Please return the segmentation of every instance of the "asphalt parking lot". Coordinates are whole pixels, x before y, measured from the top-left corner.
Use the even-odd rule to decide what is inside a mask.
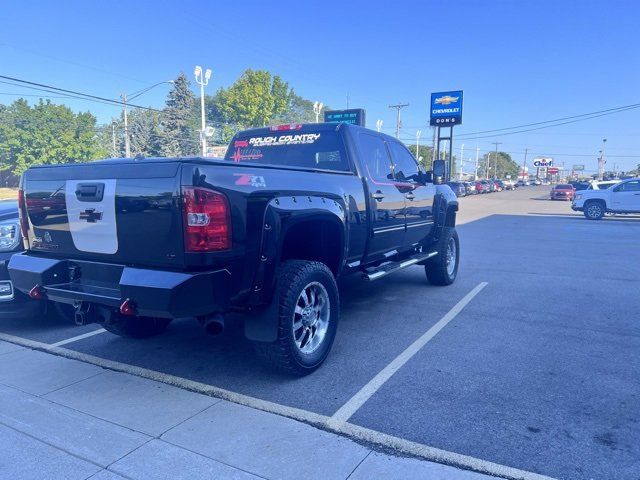
[[[208,337],[194,320],[174,321],[164,336],[142,341],[125,339],[103,332],[64,344],[65,348],[134,366],[138,366],[329,417],[349,406],[348,422],[428,446],[553,477],[570,479],[597,478],[638,479],[640,468],[640,283],[638,279],[640,218],[612,217],[592,223],[570,209],[569,203],[547,201],[548,187],[526,187],[518,190],[462,199],[459,221],[462,255],[459,279],[451,287],[430,287],[421,268],[413,267],[370,284],[353,277],[341,283],[342,320],[332,353],[322,369],[303,379],[290,378],[266,369],[254,356],[250,344],[242,338],[241,318],[231,319],[229,327],[221,337]],[[0,332],[51,344],[100,330],[96,325],[77,327],[58,321],[39,319],[32,321],[1,320]],[[372,386],[370,381],[386,368],[414,342],[439,325],[445,325],[394,369],[386,382]],[[366,388],[365,402],[352,403]],[[476,295],[456,310],[471,291]]]

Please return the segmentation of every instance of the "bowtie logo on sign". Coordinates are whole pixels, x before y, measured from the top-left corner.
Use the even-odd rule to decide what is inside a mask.
[[[447,127],[462,124],[462,115],[463,91],[452,91],[450,92],[440,92],[431,94],[430,123],[431,126],[443,126]]]

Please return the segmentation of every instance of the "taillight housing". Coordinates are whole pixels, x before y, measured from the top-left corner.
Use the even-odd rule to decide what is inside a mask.
[[[28,240],[28,235],[29,225],[27,215],[26,204],[24,190],[20,187],[18,194],[19,219],[21,232],[23,239]]]
[[[182,187],[185,250],[189,252],[204,252],[226,250],[231,248],[232,233],[229,202],[224,194],[208,189],[197,187]]]

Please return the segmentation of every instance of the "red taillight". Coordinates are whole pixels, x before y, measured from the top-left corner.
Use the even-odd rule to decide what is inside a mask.
[[[225,195],[212,190],[195,187],[182,187],[185,240],[185,250],[189,252],[204,252],[230,249],[231,245],[231,227],[229,203]]]
[[[21,187],[19,190],[18,197],[19,214],[21,233],[23,238],[26,239],[28,238],[29,222],[28,224],[26,205],[24,191]]]

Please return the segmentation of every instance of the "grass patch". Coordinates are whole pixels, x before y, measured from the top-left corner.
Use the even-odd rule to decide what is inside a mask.
[[[17,189],[9,188],[0,188],[0,200],[11,199],[17,199],[18,191]]]

